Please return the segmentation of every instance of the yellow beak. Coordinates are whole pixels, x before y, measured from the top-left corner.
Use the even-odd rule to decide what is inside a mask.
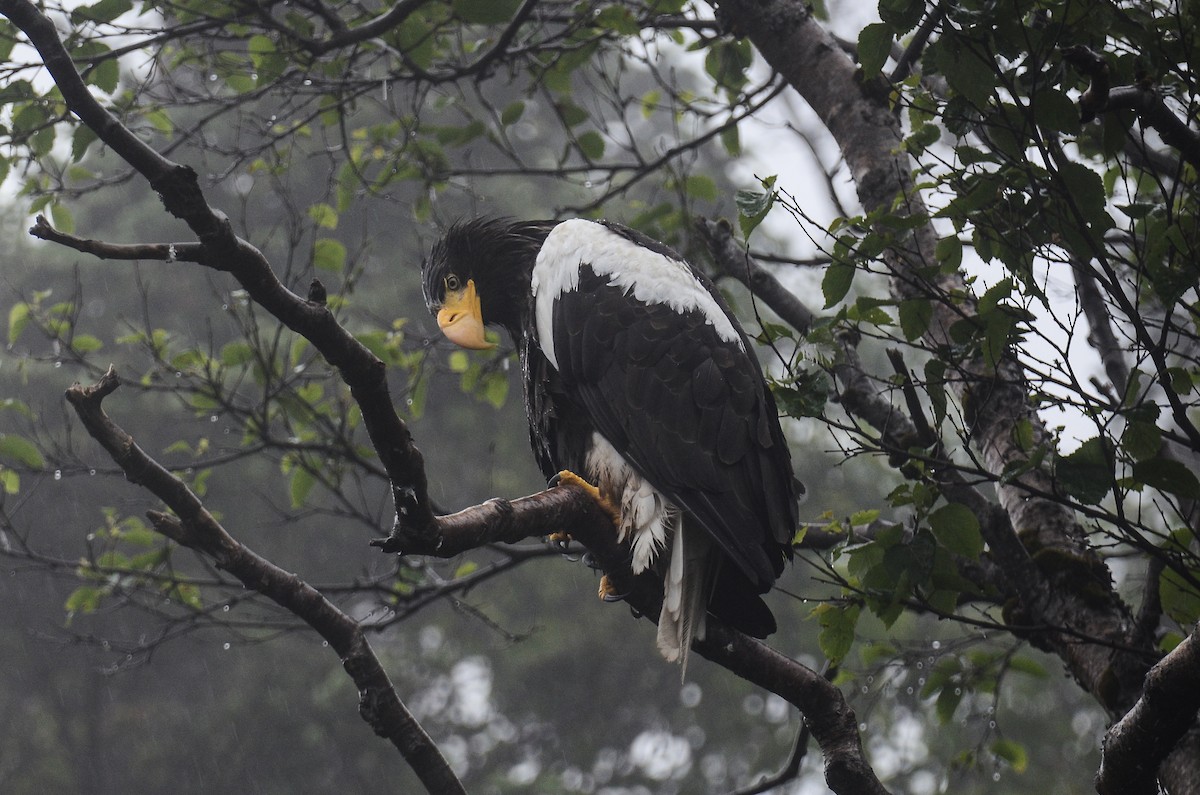
[[[473,280],[468,280],[466,287],[459,291],[447,293],[442,307],[437,314],[437,322],[444,335],[451,341],[464,348],[478,350],[494,348],[496,344],[486,339],[480,300],[477,294]]]

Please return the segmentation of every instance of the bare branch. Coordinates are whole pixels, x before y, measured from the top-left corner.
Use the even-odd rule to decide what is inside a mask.
[[[1125,395],[1129,377],[1129,367],[1124,350],[1117,341],[1112,325],[1112,319],[1097,283],[1097,275],[1087,263],[1073,262],[1073,270],[1080,303],[1091,329],[1087,339],[1099,355],[1118,399]]]
[[[114,244],[92,239],[82,238],[54,229],[43,215],[37,215],[34,226],[29,229],[29,235],[51,242],[103,259],[124,260],[158,260],[166,262],[177,261],[199,263],[203,261],[204,249],[199,243]]]
[[[731,225],[724,220],[714,221],[702,217],[695,220],[695,224],[706,244],[720,274],[736,279],[744,284],[782,319],[803,335],[811,328],[815,314],[798,299],[794,293],[783,286],[774,276],[755,261],[741,244],[734,239]]]
[[[164,502],[175,515],[152,511],[147,514],[158,531],[178,543],[211,557],[216,565],[238,578],[247,587],[262,593],[304,620],[328,642],[359,689],[361,715],[379,735],[387,739],[398,749],[431,793],[466,793],[462,785],[427,734],[404,705],[357,622],[346,615],[298,576],[284,571],[237,541],[217,522],[190,488],[149,456],[102,410],[102,400],[120,385],[115,370],[111,368],[99,382],[89,387],[75,385],[65,394],[90,435],[104,447],[132,483],[141,485]]]

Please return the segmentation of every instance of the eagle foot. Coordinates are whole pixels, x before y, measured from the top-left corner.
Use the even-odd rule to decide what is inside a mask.
[[[570,534],[564,531],[560,531],[551,534],[546,537],[546,542],[560,551],[560,552],[565,553],[569,551],[570,542],[572,541]]]
[[[574,485],[584,490],[593,500],[609,517],[615,527],[620,527],[620,511],[615,505],[602,495],[598,488],[580,476],[568,470],[563,470],[550,479],[547,487],[552,488],[567,485]]]
[[[601,577],[598,589],[598,597],[605,602],[616,602],[624,600],[628,594],[619,592],[607,574]]]

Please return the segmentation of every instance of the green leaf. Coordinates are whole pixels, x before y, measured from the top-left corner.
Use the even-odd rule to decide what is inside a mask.
[[[1030,101],[1036,123],[1041,127],[1055,131],[1070,134],[1078,133],[1080,126],[1080,115],[1078,107],[1064,92],[1054,89],[1045,88],[1032,95]]]
[[[169,115],[163,108],[155,108],[143,112],[143,118],[153,126],[157,131],[166,136],[174,133],[174,124]]]
[[[54,225],[58,230],[67,234],[72,234],[75,229],[75,225],[73,215],[69,209],[64,205],[57,203],[51,204],[50,211]]]
[[[933,314],[933,305],[929,299],[920,298],[904,300],[899,305],[899,320],[902,332],[907,340],[912,341],[918,339],[928,330]]]
[[[588,131],[578,136],[577,141],[580,150],[584,157],[590,161],[596,161],[603,157],[605,149],[605,143],[600,133],[593,131]]]
[[[263,35],[255,35],[248,41],[248,51],[256,74],[255,79],[258,86],[266,85],[277,79],[287,67],[288,61],[284,54],[278,51],[274,42],[270,37]]]
[[[963,38],[954,36],[940,38],[927,54],[927,58],[932,57],[937,69],[956,92],[964,97],[977,109],[986,107],[994,92],[998,78],[998,68],[976,43],[969,45]]]
[[[103,346],[102,341],[93,335],[85,334],[76,334],[71,341],[71,348],[78,353],[85,354],[100,350]]]
[[[1200,617],[1200,593],[1179,573],[1167,566],[1162,573],[1159,583],[1159,594],[1163,611],[1173,620],[1184,626],[1192,626]],[[1193,578],[1198,572],[1192,571]]]
[[[974,513],[964,505],[957,503],[949,503],[933,511],[928,518],[930,528],[938,542],[949,551],[976,561],[983,550],[983,541],[978,520]]]
[[[1162,435],[1160,430],[1154,423],[1134,420],[1127,424],[1122,434],[1120,442],[1121,448],[1132,458],[1137,461],[1142,461],[1157,456],[1162,446]]]
[[[515,14],[521,0],[453,0],[452,7],[457,17],[466,23],[485,24],[496,24],[506,22]]]
[[[514,123],[520,119],[524,113],[526,107],[524,102],[518,100],[511,103],[502,111],[500,119],[503,126],[508,126]]]
[[[104,593],[101,589],[94,586],[80,586],[68,596],[64,606],[67,611],[72,614],[93,612],[99,607]]]
[[[1096,227],[1096,231],[1102,232],[1112,225],[1105,211],[1107,198],[1102,179],[1098,173],[1084,164],[1068,160],[1060,165],[1059,174],[1073,202],[1079,209],[1088,223]]]
[[[599,27],[611,30],[622,35],[629,36],[638,34],[640,30],[638,22],[631,9],[620,5],[609,5],[593,17],[594,23]]]
[[[1022,773],[1028,768],[1028,754],[1023,744],[1007,739],[998,739],[991,745],[991,751],[998,757],[1008,762],[1015,772]]]
[[[777,176],[773,175],[762,180],[763,187],[767,190],[762,192],[746,190],[738,190],[735,196],[735,202],[739,215],[739,225],[742,231],[743,239],[748,240],[751,233],[763,220],[774,204],[775,196],[773,189]]]
[[[746,72],[753,60],[753,51],[748,40],[719,39],[710,45],[704,64],[705,71],[722,87],[732,94],[740,90],[749,81]]]
[[[30,306],[23,301],[13,305],[9,312],[8,329],[8,341],[10,345],[15,344],[28,323],[30,316]]]
[[[772,383],[771,388],[781,410],[789,416],[796,417],[821,417],[828,401],[831,388],[827,374],[821,370],[797,370],[790,384]]]
[[[14,434],[0,434],[0,456],[12,462],[19,463],[33,470],[41,470],[46,466],[43,456],[33,443],[21,436]]]
[[[501,408],[505,403],[509,387],[508,379],[504,373],[500,372],[495,372],[490,375],[485,382],[483,391],[485,399],[496,409]]]
[[[897,32],[905,33],[917,25],[925,11],[925,3],[921,0],[879,0],[878,9],[881,18],[894,27]]]
[[[0,466],[0,487],[2,487],[5,494],[12,495],[19,493],[20,489],[20,477],[19,473],[11,469]]]
[[[89,6],[79,8],[72,12],[72,16],[78,19],[105,22],[110,22],[133,8],[131,0],[101,0]]]
[[[1070,454],[1057,459],[1054,469],[1055,476],[1061,489],[1086,504],[1097,504],[1108,494],[1113,482],[1113,464],[1112,455],[1106,440],[1100,437],[1095,437],[1086,441],[1076,450]]]
[[[1033,677],[1044,679],[1050,677],[1046,667],[1029,657],[1023,656],[1014,656],[1009,661],[1008,666],[1010,670],[1020,672]]]
[[[299,508],[303,506],[317,481],[314,475],[306,467],[298,466],[293,470],[290,480],[289,494],[292,508]]]
[[[828,309],[842,300],[848,292],[852,284],[856,270],[854,263],[847,258],[837,258],[828,267],[822,281],[822,291],[825,301],[824,308]]]
[[[76,127],[72,133],[71,156],[72,162],[78,162],[84,157],[90,144],[97,140],[97,135],[89,126],[80,124]]]
[[[242,366],[253,362],[255,357],[253,349],[249,344],[243,341],[236,341],[225,344],[222,348],[220,355],[220,360],[223,365],[230,367]]]
[[[560,100],[553,105],[558,109],[558,118],[563,120],[563,124],[569,127],[574,127],[588,120],[588,112],[570,100]]]
[[[727,154],[734,157],[740,156],[742,152],[740,140],[739,128],[735,125],[724,128],[719,134],[720,140]]]
[[[822,627],[817,639],[821,650],[831,664],[836,664],[842,660],[853,646],[856,626],[861,608],[856,604],[844,605],[822,604],[813,611]]]
[[[328,229],[335,229],[338,224],[338,213],[333,207],[325,203],[316,203],[308,208],[308,216],[320,227]]]
[[[119,64],[116,58],[109,58],[98,63],[95,68],[90,70],[87,74],[87,82],[108,94],[113,93],[118,87],[120,76]]]
[[[1187,465],[1175,460],[1163,458],[1154,458],[1135,462],[1132,469],[1133,478],[1148,486],[1188,499],[1200,499],[1200,481]]]
[[[705,175],[691,175],[686,178],[684,185],[684,190],[691,198],[703,201],[715,202],[718,197],[718,192],[716,184],[712,178]]]
[[[952,719],[955,711],[963,696],[963,688],[958,686],[951,685],[942,688],[938,696],[935,709],[939,721],[943,724],[949,723]]]
[[[313,264],[316,269],[338,273],[344,269],[346,263],[347,253],[346,247],[340,241],[330,238],[320,238],[315,241],[313,253]]]
[[[858,57],[864,73],[870,77],[881,71],[889,56],[893,39],[892,27],[885,23],[873,23],[864,27],[860,32],[858,40]]]

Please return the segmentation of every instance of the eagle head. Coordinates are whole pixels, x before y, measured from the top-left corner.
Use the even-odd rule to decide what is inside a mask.
[[[436,244],[423,264],[423,291],[427,307],[435,317],[444,335],[455,344],[468,349],[487,349],[496,346],[485,334],[485,326],[495,324],[506,328],[516,340],[529,311],[531,277],[538,252],[554,222],[519,222],[506,219],[484,218],[455,223]]]

